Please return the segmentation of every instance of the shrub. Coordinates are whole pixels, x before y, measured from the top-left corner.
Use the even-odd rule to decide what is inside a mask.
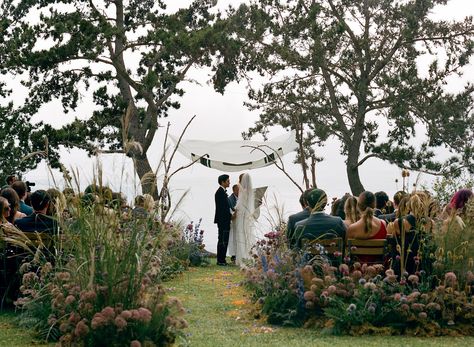
[[[57,236],[55,247],[47,252],[45,247],[39,247],[31,261],[23,265],[22,297],[18,298],[17,305],[21,310],[21,320],[23,324],[33,325],[43,337],[54,340],[59,338],[60,345],[109,346],[137,345],[145,343],[160,346],[172,344],[186,323],[181,317],[184,311],[177,299],[168,299],[160,283],[162,278],[161,265],[165,242],[171,236],[164,233],[163,227],[155,222],[151,228],[149,221],[131,219],[121,211],[109,209],[99,204],[87,207],[76,206],[69,220],[61,220],[62,234]]]

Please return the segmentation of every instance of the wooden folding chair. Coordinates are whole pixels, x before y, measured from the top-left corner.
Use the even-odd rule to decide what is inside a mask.
[[[344,242],[343,238],[337,237],[338,238],[322,239],[312,239],[314,240],[303,239],[302,242],[303,249],[307,252],[313,255],[321,255],[320,249],[319,245],[324,247],[324,249],[329,257],[334,258],[334,254],[338,251],[341,257],[344,249]]]
[[[359,261],[364,263],[373,264],[383,264],[385,256],[387,252],[387,239],[371,239],[367,240],[355,239],[348,239],[347,242],[348,253],[352,261]]]

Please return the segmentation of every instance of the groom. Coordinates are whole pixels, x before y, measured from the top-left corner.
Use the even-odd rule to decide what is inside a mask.
[[[226,256],[229,239],[231,216],[231,211],[226,190],[229,187],[230,183],[229,175],[223,174],[218,177],[218,182],[220,186],[215,193],[215,207],[216,205],[214,223],[216,223],[218,227],[217,259],[217,265],[222,266],[226,266]]]

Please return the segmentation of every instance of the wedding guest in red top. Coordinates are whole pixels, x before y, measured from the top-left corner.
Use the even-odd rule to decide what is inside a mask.
[[[371,239],[386,239],[387,235],[386,222],[374,216],[374,210],[376,206],[376,200],[375,196],[372,192],[366,191],[359,195],[357,207],[362,217],[358,221],[350,225],[347,230],[348,239],[362,239],[366,240]],[[364,263],[372,263],[377,260],[377,256],[372,256],[368,255],[363,257],[359,256],[359,262]]]

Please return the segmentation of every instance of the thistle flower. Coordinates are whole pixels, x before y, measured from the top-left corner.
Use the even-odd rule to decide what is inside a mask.
[[[352,277],[356,280],[360,279],[362,277],[362,273],[358,270],[356,270],[352,272]]]
[[[140,320],[146,323],[147,323],[152,320],[152,315],[151,311],[146,308],[142,307],[138,309],[138,311],[140,316]]]
[[[427,318],[427,313],[425,312],[420,312],[418,315],[419,318],[423,320]]]
[[[415,285],[419,283],[419,279],[418,276],[414,275],[410,275],[408,278],[408,281]]]
[[[140,347],[142,346],[140,342],[137,340],[133,340],[132,342],[131,340],[130,347]]]
[[[70,305],[75,302],[75,297],[72,295],[68,295],[65,300],[65,304],[68,305]]]
[[[127,325],[127,323],[125,319],[120,316],[117,316],[114,321],[114,323],[117,327],[119,332],[120,331],[123,330]]]
[[[83,319],[76,325],[75,331],[74,329],[74,334],[79,337],[87,335],[89,332],[89,328]]]
[[[375,303],[371,303],[368,308],[368,312],[372,314],[375,314],[376,310],[376,305]]]
[[[347,264],[341,264],[339,267],[339,271],[343,274],[345,275],[349,274],[349,268]]]
[[[449,287],[454,287],[457,281],[457,278],[454,272],[449,272],[445,274],[445,285]]]
[[[355,311],[357,307],[356,306],[354,303],[352,303],[348,306],[347,311],[347,312],[351,313]]]
[[[315,297],[315,293],[312,291],[306,291],[304,294],[304,300],[308,302],[309,301],[314,301]]]
[[[332,285],[328,287],[327,290],[330,295],[334,294],[336,292],[337,288],[333,285]]]
[[[92,321],[91,322],[91,328],[95,330],[96,329],[104,325],[106,325],[106,320],[100,313],[96,313],[93,317]]]
[[[103,309],[102,309],[101,313],[104,318],[108,320],[110,320],[114,318],[115,316],[115,312],[113,308],[109,306],[108,306]]]
[[[126,310],[122,311],[120,315],[123,319],[128,320],[132,318],[132,314],[129,310]]]

